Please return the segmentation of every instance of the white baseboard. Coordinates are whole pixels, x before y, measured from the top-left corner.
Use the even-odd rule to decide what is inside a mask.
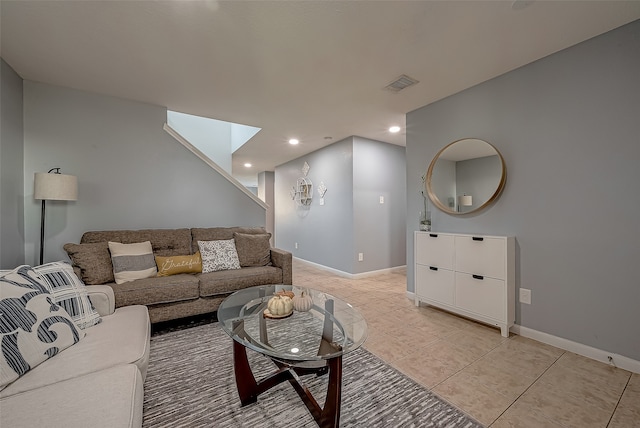
[[[536,330],[516,324],[510,328],[510,332],[543,343],[604,363],[632,372],[640,374],[640,361],[635,360],[621,355],[596,348]],[[406,297],[411,300],[415,300],[415,296],[414,292],[406,291]]]
[[[324,270],[345,278],[352,279],[361,279],[382,274],[391,273],[396,272],[394,271],[405,269],[406,265],[390,268],[366,272],[357,274],[353,274],[332,268],[319,264],[295,257],[293,258],[298,262]]]
[[[635,360],[621,355],[596,348],[576,342],[525,327],[516,324],[509,330],[514,333],[546,344],[548,344],[559,348],[606,364],[610,364],[616,367],[636,373],[640,373],[640,361]]]

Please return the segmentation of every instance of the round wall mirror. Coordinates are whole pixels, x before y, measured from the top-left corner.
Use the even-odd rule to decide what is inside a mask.
[[[496,148],[486,141],[468,138],[452,142],[439,151],[429,165],[425,182],[427,192],[431,200],[438,208],[447,213],[457,215],[472,213],[484,208],[496,199],[504,188],[506,177],[506,166],[503,158]]]

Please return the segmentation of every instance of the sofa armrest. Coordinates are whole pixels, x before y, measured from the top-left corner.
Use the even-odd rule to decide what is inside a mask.
[[[290,252],[276,248],[271,248],[271,260],[273,265],[282,269],[283,273],[283,279],[281,283],[291,285],[292,283],[292,255]]]
[[[94,307],[101,316],[113,314],[115,310],[115,298],[113,290],[109,285],[87,285],[86,287],[90,299]]]

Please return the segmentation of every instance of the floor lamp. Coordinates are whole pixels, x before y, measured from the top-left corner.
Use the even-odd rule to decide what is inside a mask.
[[[35,173],[34,186],[34,200],[41,200],[41,227],[40,250],[40,264],[43,264],[44,256],[45,217],[45,208],[47,200],[69,201],[77,201],[77,176],[60,174],[60,168],[53,168],[46,173]]]

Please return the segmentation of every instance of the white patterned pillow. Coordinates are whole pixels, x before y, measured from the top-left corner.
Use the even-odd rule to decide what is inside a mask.
[[[75,274],[71,265],[64,262],[54,262],[34,267],[34,271],[40,276],[44,285],[47,286],[48,290],[53,296],[55,302],[66,310],[79,328],[84,329],[100,323],[102,319],[91,303],[85,285]]]
[[[125,244],[114,242],[108,242],[114,273],[115,283],[120,284],[138,279],[153,277],[157,275],[157,267],[150,241],[147,241],[139,243]]]
[[[239,269],[241,268],[236,248],[234,239],[230,239],[228,240],[198,241],[198,244],[202,260],[202,273],[206,273],[223,270]]]
[[[77,328],[72,319],[64,309],[56,304],[36,272],[29,266],[23,265],[7,273],[0,274],[0,348],[0,390],[36,366],[76,343],[84,337],[85,333]]]

